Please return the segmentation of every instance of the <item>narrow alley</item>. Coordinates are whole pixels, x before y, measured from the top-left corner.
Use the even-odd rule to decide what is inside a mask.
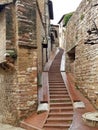
[[[61,66],[62,61],[63,49],[59,49],[58,53],[56,53],[54,57],[53,56],[46,66],[45,71],[48,71],[45,73],[48,73],[48,81],[49,85],[47,89],[45,90],[45,87],[43,91],[48,91],[50,92],[46,92],[46,94],[48,93],[49,95],[41,95],[44,94],[45,94],[45,92],[39,94],[42,94],[39,96],[42,96],[49,100],[48,102],[50,107],[48,112],[46,111],[39,113],[34,114],[25,120],[21,122],[21,127],[25,128],[27,130],[68,130],[96,130],[98,129],[97,127],[93,127],[87,126],[84,122],[82,118],[82,115],[87,112],[91,112],[96,110],[95,109],[90,102],[80,91],[75,88],[72,75],[70,73],[68,74],[65,73],[65,71],[62,71]],[[80,106],[75,108],[74,103],[81,101],[84,102],[85,106],[85,108]],[[47,77],[44,77],[44,80],[47,80]],[[48,98],[47,98],[48,96],[50,97]],[[47,101],[43,101],[45,102]]]
[[[60,70],[61,60],[63,52],[64,51],[60,49],[60,51],[56,56],[50,68],[49,73],[49,88],[50,104],[50,109],[48,117],[44,125],[44,129],[47,130],[67,130],[70,126],[72,121],[73,113],[73,109],[71,100],[66,87],[62,78]]]
[[[0,0],[0,130],[98,130],[98,0],[75,0],[79,3],[70,4],[69,2],[68,7],[66,2],[74,1],[68,0],[62,2],[63,6],[59,5],[59,1],[53,0]],[[65,12],[61,15],[56,24],[53,24],[55,19],[54,20],[55,8],[58,17],[62,7],[62,9],[66,9],[74,5],[78,8],[70,12],[63,11]],[[58,3],[58,8],[54,5]]]

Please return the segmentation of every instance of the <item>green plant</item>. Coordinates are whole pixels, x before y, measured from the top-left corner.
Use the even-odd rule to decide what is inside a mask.
[[[82,14],[80,18],[82,21],[84,18],[84,14]]]
[[[69,13],[64,16],[64,25],[66,26],[69,20],[73,14],[73,12],[71,13]]]
[[[14,59],[18,58],[17,57],[17,54],[15,50],[6,50],[6,51],[9,55],[11,57]]]

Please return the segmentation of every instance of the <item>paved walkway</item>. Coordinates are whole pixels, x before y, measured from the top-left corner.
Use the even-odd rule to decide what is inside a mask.
[[[84,124],[83,120],[82,119],[82,114],[83,114],[87,112],[95,112],[96,110],[95,109],[89,101],[88,99],[87,101],[87,97],[86,99],[81,92],[75,88],[74,81],[73,80],[73,76],[69,73],[68,72],[67,77],[69,81],[69,88],[71,96],[73,101],[81,101],[85,104],[85,108],[79,109],[80,108],[75,108],[74,111],[74,115],[71,129],[69,130],[98,130],[98,126],[97,128],[90,127]]]
[[[0,124],[0,130],[25,130],[25,129],[17,127],[13,127],[13,126],[5,124]]]
[[[81,101],[85,104],[85,108],[80,109],[78,108],[74,108],[74,113],[73,120],[70,130],[98,130],[98,128],[88,127],[90,126],[85,125],[82,119],[82,114],[87,113],[85,112],[89,112],[96,111],[94,107],[92,105],[80,92],[80,91],[75,88],[74,82],[74,78],[70,73],[66,74],[65,72],[61,72],[62,74],[62,76],[66,85],[67,85],[69,92],[70,95],[73,102],[76,101]],[[33,115],[27,119],[23,121],[21,126],[25,128],[27,129],[25,130],[43,130],[43,126],[48,115],[48,112],[46,112],[39,114],[35,113],[35,115]],[[48,73],[49,67],[51,64],[54,56],[52,54],[52,57],[50,61],[48,63],[45,69],[46,73]],[[44,80],[46,80],[49,78],[45,77],[44,76]],[[47,95],[44,95],[44,98],[45,96],[47,97]],[[48,90],[47,88],[45,91]],[[49,98],[46,98],[47,99]]]

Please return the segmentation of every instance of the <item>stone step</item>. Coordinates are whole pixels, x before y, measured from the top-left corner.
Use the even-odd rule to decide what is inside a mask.
[[[50,94],[67,94],[69,92],[65,91],[50,91]]]
[[[65,89],[66,90],[60,89],[62,90],[58,89],[51,89],[49,90],[50,94],[52,93],[56,94],[54,93],[61,94],[59,93],[63,94],[67,94],[69,92]]]
[[[62,79],[62,77],[60,73],[61,72],[57,73],[52,74],[54,75],[49,75],[49,79],[60,78]]]
[[[55,61],[52,65],[51,69],[55,68],[55,66],[58,67],[60,66],[60,61],[55,62],[57,61]]]
[[[71,100],[66,87],[62,78],[60,70],[61,63],[61,59],[63,52],[62,50],[62,53],[58,53],[53,62],[50,68],[49,73],[49,85],[50,101],[50,109],[48,117],[46,122],[44,126],[44,129],[47,130],[68,130],[68,128],[69,128],[72,121],[73,113],[73,108]]]
[[[56,88],[54,87],[59,88],[65,88],[67,87],[63,84],[59,85],[61,84],[52,84],[54,85],[50,85],[49,88]]]
[[[60,73],[60,68],[59,67],[56,69],[51,69],[50,73]]]
[[[54,85],[52,86],[57,85],[64,85],[64,86],[66,85],[62,82],[57,83],[59,82],[49,82],[49,85]]]
[[[57,70],[57,67],[59,71],[60,69],[60,63],[54,63],[56,64],[52,64],[52,69],[51,67],[50,72],[53,70],[54,71],[55,70]],[[56,71],[56,72],[57,72],[58,71]]]
[[[67,88],[64,86],[56,86],[58,85],[51,86],[50,84],[49,89],[50,90],[55,90],[53,91],[57,90],[61,91],[59,90],[63,91],[61,90],[65,91],[63,90],[67,91]]]
[[[66,123],[64,122],[68,123],[71,123],[72,121],[72,117],[67,117],[59,118],[61,117],[57,118],[53,118],[52,117],[48,118],[46,122],[50,124],[53,123],[51,124],[55,123],[53,124],[62,123]]]
[[[52,67],[49,72],[56,70],[55,72],[57,72],[60,71],[60,64],[57,63],[57,64],[53,64]],[[58,65],[57,65],[58,64]]]
[[[64,87],[60,87],[62,88],[58,87],[54,86],[56,87],[49,87],[49,90],[52,91],[61,91],[59,90],[63,91],[67,91],[68,90]]]
[[[52,99],[57,98],[69,98],[71,97],[67,94],[62,94],[58,95],[60,94],[57,94],[53,95],[55,94],[50,94],[50,97],[51,99],[54,98]]]
[[[54,82],[61,83],[62,81],[62,79],[60,79],[54,78],[56,79],[49,80],[49,83],[53,82],[54,84]]]
[[[55,62],[57,61],[55,61],[52,65],[52,68],[51,69],[56,67],[54,66],[60,66],[60,61]]]
[[[60,103],[62,102],[58,103],[50,103],[50,107],[61,107],[72,106],[72,102],[70,102],[72,101],[68,102]]]
[[[56,112],[52,112],[48,114],[50,115],[47,117],[63,117],[61,118],[66,117],[73,117],[73,112],[59,112],[61,113]]]
[[[72,100],[69,98],[50,98],[50,103],[63,102],[67,102]]]
[[[52,68],[49,72],[49,76],[51,76],[54,72],[54,74],[60,74],[60,67],[57,71],[53,72],[53,70]]]
[[[50,123],[44,125],[45,130],[68,130],[69,126],[70,128],[70,122],[69,124],[65,123],[64,124],[60,123],[56,124],[48,124]]]
[[[53,88],[48,90],[51,92],[49,93],[54,92],[54,93],[58,92],[61,93],[59,92],[63,93],[62,92],[68,93],[69,92],[65,89],[61,89],[55,88],[53,89]]]
[[[49,79],[49,83],[51,81],[62,81],[62,78],[60,77],[51,77],[53,78]]]
[[[59,80],[58,81],[54,80],[50,81],[49,80],[49,84],[54,83],[58,84],[56,83],[61,84],[63,83],[64,85],[63,81]]]
[[[49,87],[49,91],[66,91],[68,90],[64,87],[60,87],[62,88],[57,87],[53,88],[54,87]]]
[[[22,121],[20,125],[21,128],[24,128],[24,130],[37,130],[38,128],[33,125],[30,123],[30,124],[23,121]],[[19,129],[14,129],[17,130]],[[13,128],[12,130],[14,130]],[[1,130],[1,129],[0,128],[0,130]],[[5,129],[4,128],[4,130],[5,130]],[[8,129],[7,128],[7,130],[8,130]],[[11,130],[11,129],[10,128],[10,130]]]
[[[55,76],[53,75],[49,77],[49,80],[60,79],[62,80],[62,76],[60,74],[58,75],[55,74]]]
[[[50,112],[72,112],[73,111],[73,107],[71,106],[68,106],[64,107],[52,107],[50,108]]]

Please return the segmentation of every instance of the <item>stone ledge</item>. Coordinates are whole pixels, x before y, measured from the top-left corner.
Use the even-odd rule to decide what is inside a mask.
[[[37,45],[35,44],[31,44],[27,42],[21,41],[23,42],[19,42],[18,45],[22,47],[28,48],[32,48],[37,49]]]

